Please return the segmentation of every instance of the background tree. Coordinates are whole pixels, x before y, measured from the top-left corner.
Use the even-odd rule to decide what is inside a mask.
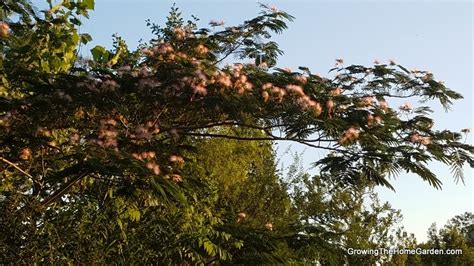
[[[450,265],[468,265],[474,263],[474,247],[472,241],[472,228],[474,224],[473,215],[474,214],[468,212],[456,216],[449,220],[445,226],[438,231],[434,223],[428,230],[428,240],[425,242],[418,245],[420,248],[427,249],[440,249],[445,250],[449,249],[453,250],[458,249],[462,250],[462,254],[456,255],[449,254],[437,255],[425,255],[421,256],[421,261],[423,264]]]
[[[354,65],[344,67],[340,59],[330,78],[319,77],[303,66],[297,71],[272,67],[282,52],[271,39],[272,34],[282,32],[293,18],[285,12],[264,6],[260,15],[239,25],[215,31],[197,28],[195,20],[185,22],[174,7],[164,27],[149,23],[156,38],[131,52],[124,41],[116,35],[112,51],[98,45],[91,50],[92,60],[79,60],[77,55],[80,44],[90,41],[90,36],[78,33],[79,16],[86,16],[95,3],[90,0],[52,3],[41,15],[25,1],[2,3],[0,78],[0,194],[0,254],[2,262],[48,262],[121,263],[145,261],[171,264],[176,262],[206,264],[225,261],[265,263],[295,261],[300,254],[332,263],[349,259],[342,254],[345,246],[353,243],[370,246],[388,241],[387,232],[399,216],[387,205],[380,205],[376,200],[368,211],[357,198],[375,185],[391,186],[386,177],[408,170],[439,189],[441,183],[426,164],[433,159],[452,167],[455,178],[462,178],[462,165],[473,164],[473,147],[462,142],[461,133],[446,130],[433,131],[429,107],[405,104],[398,109],[388,106],[391,98],[410,98],[421,101],[438,100],[445,109],[462,96],[448,88],[427,71],[410,71],[393,62],[369,67]],[[314,163],[321,171],[316,177],[304,177],[292,196],[276,171],[271,143],[277,140],[293,141],[331,153]],[[234,65],[222,65],[233,54],[241,60]],[[361,234],[364,224],[372,229],[370,234]],[[319,207],[327,217],[313,211]]]
[[[295,253],[295,261],[299,258],[305,258],[307,263],[316,260],[323,264],[337,265],[347,263],[356,265],[365,263],[374,264],[389,261],[388,256],[358,255],[348,255],[348,248],[363,249],[393,248],[396,243],[396,233],[402,229],[399,224],[402,218],[400,211],[395,210],[387,203],[381,203],[371,185],[362,183],[355,185],[341,185],[338,180],[328,181],[329,177],[325,178],[319,177],[312,177],[300,169],[294,163],[289,172],[294,209],[298,214],[298,230],[294,231],[296,235],[292,238],[292,247]]]
[[[427,241],[418,243],[413,235],[409,235],[401,229],[397,233],[397,248],[402,249],[409,249],[422,251],[439,250],[445,252],[448,250],[461,250],[462,254],[410,254],[396,255],[392,256],[388,262],[391,265],[465,265],[469,265],[474,262],[472,241],[470,242],[469,230],[474,224],[472,213],[468,212],[458,215],[448,221],[444,227],[438,230],[435,222],[429,227],[427,233],[428,237]]]
[[[416,239],[414,234],[408,234],[403,228],[399,228],[396,233],[396,245],[392,246],[400,250],[405,249],[415,250],[419,247]],[[388,263],[390,265],[422,265],[421,259],[421,255],[415,254],[416,255],[400,254],[395,254],[391,256],[391,257]]]

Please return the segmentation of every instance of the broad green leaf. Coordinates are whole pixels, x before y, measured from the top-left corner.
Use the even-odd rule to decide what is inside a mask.
[[[83,0],[83,2],[88,10],[94,10],[95,6],[95,1],[93,0]]]
[[[103,62],[107,60],[108,60],[109,54],[105,47],[98,45],[91,49],[92,56],[93,54],[93,59],[98,62]]]
[[[92,42],[92,36],[88,34],[82,34],[80,35],[81,39],[81,42],[84,44],[86,44],[90,42],[91,40]]]

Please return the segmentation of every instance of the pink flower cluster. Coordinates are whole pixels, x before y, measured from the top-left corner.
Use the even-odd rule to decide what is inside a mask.
[[[202,96],[206,96],[208,92],[207,91],[208,78],[207,77],[201,70],[197,70],[196,72],[195,70],[195,74],[191,84],[190,84],[192,89],[194,93]]]
[[[339,140],[340,145],[344,145],[358,139],[360,131],[354,127],[351,127],[345,131]]]
[[[145,166],[146,166],[146,168],[152,171],[155,175],[159,175],[161,172],[160,166],[157,163],[153,162],[147,162]]]
[[[277,101],[277,102],[281,102],[287,93],[284,89],[273,85],[272,83],[268,82],[262,85],[262,87],[263,92],[262,93],[262,97],[263,97],[265,102],[269,100],[270,94],[269,92],[271,92]]]
[[[374,97],[372,96],[365,96],[360,99],[359,104],[360,106],[367,107],[371,106],[374,101]]]
[[[105,91],[115,91],[119,86],[117,82],[115,80],[111,79],[105,79],[101,84],[101,89]]]
[[[169,158],[169,160],[170,162],[175,164],[179,166],[180,166],[184,165],[185,161],[183,157],[178,155],[171,155]]]
[[[185,38],[186,36],[186,32],[183,28],[179,27],[178,27],[174,29],[173,32],[176,38],[176,39],[181,40]]]
[[[304,91],[302,86],[294,84],[289,84],[284,87],[286,88],[281,88],[272,84],[268,82],[262,85],[262,95],[264,102],[268,101],[271,95],[278,101],[276,102],[281,102],[286,94],[292,94],[296,96],[296,103],[304,109],[306,110],[310,110],[314,111],[315,115],[318,116],[321,114],[322,110],[321,104],[314,100],[312,100],[310,96],[306,95]]]
[[[334,97],[335,96],[339,96],[342,92],[342,88],[340,87],[338,87],[334,89],[329,92],[329,95]]]
[[[223,72],[218,72],[216,75],[216,82],[222,86],[226,88],[228,88],[232,86],[232,82],[231,77],[227,74]]]
[[[245,214],[247,213],[241,212],[237,214],[237,223],[238,223],[245,219],[247,215]]]
[[[432,140],[431,137],[423,136],[417,133],[413,133],[410,137],[410,141],[414,143],[419,143],[423,145],[427,145],[432,144]]]
[[[383,120],[381,116],[375,115],[375,116],[371,114],[369,114],[367,118],[368,127],[372,127],[372,126],[381,124]]]
[[[335,66],[338,66],[343,64],[344,62],[345,61],[341,58],[338,58],[335,60],[336,62]]]
[[[177,174],[172,174],[165,176],[166,179],[170,179],[170,180],[176,183],[179,183],[183,181],[183,179],[181,175]]]
[[[26,161],[31,159],[32,157],[32,150],[30,148],[26,147],[27,148],[23,148],[20,152],[20,156],[19,156],[21,160],[25,160]]]
[[[233,86],[237,91],[239,94],[243,94],[248,91],[252,91],[253,87],[252,83],[248,81],[248,77],[243,73],[243,65],[241,64],[235,64],[233,70],[233,76],[235,81]]]
[[[405,112],[409,112],[413,110],[413,107],[411,103],[407,102],[406,102],[398,108],[400,109],[400,110]]]
[[[9,35],[10,29],[9,25],[5,22],[0,22],[0,37],[7,37]]]
[[[305,95],[305,93],[302,87],[298,85],[290,84],[286,86],[286,88],[288,91],[293,93],[299,96],[304,97]]]
[[[295,79],[300,82],[304,84],[308,83],[307,82],[307,77],[303,75],[299,74],[295,76]]]
[[[152,171],[155,175],[159,175],[161,173],[160,166],[153,160],[156,156],[156,153],[153,151],[143,151],[145,152],[136,153],[132,153],[132,156],[137,159],[141,161],[147,161],[145,165],[146,168]]]
[[[225,24],[224,20],[212,20],[208,23],[212,26],[223,26]]]
[[[151,48],[146,48],[141,50],[144,55],[150,57],[152,57],[160,55],[164,57],[166,57],[171,60],[174,60],[176,57],[175,51],[173,47],[170,43],[165,42]]]
[[[98,135],[98,140],[95,141],[97,144],[103,147],[113,148],[117,150],[118,144],[117,140],[118,132],[115,127],[116,127],[117,123],[114,119],[110,118],[108,119],[104,119],[100,121],[101,126]]]
[[[146,125],[138,125],[133,132],[128,136],[136,143],[142,143],[149,140],[153,137],[154,134],[159,134],[160,130],[157,124],[151,121],[149,121],[144,124]]]
[[[209,49],[205,46],[203,44],[199,44],[195,49],[196,52],[200,55],[204,55],[208,53],[209,51]]]
[[[132,153],[132,156],[137,159],[139,160],[143,160],[152,159],[156,157],[156,153],[153,151],[143,151],[145,152],[137,153]]]
[[[387,111],[389,107],[387,102],[384,100],[379,100],[379,108],[385,111]]]
[[[273,224],[269,222],[264,225],[264,226],[267,230],[272,231],[273,231]]]

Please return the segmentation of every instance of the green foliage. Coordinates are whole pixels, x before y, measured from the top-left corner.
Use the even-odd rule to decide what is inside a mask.
[[[358,249],[392,248],[395,244],[396,231],[402,218],[400,212],[394,209],[387,203],[381,203],[373,191],[373,186],[365,182],[350,186],[342,186],[335,180],[328,183],[328,179],[321,176],[312,177],[297,168],[299,156],[296,156],[296,163],[290,167],[289,177],[294,205],[294,209],[298,215],[296,231],[292,230],[293,235],[290,243],[295,255],[293,259],[298,262],[300,258],[305,258],[306,262],[318,261],[324,264],[339,265],[346,263],[353,265],[358,265],[366,263],[371,264],[388,261],[389,257],[366,255],[348,255],[347,250],[351,248]]]
[[[95,46],[92,50],[91,48],[91,53],[93,57],[94,61],[101,62],[107,62],[109,58],[110,55],[108,51],[104,47],[97,45],[99,46]]]
[[[6,3],[5,10],[23,10],[18,12],[23,15],[19,21],[13,22],[11,26],[13,33],[5,41],[5,43],[0,43],[3,49],[5,58],[10,60],[2,61],[2,65],[12,75],[17,75],[26,69],[31,71],[49,75],[63,73],[67,72],[73,65],[76,60],[78,44],[85,43],[91,40],[91,36],[86,34],[80,35],[76,27],[82,24],[78,17],[80,15],[87,16],[89,10],[93,9],[94,5],[94,1],[66,1],[54,6],[50,5],[50,10],[46,11],[43,19],[34,13],[32,8],[20,4]],[[26,15],[31,13],[31,17]]]
[[[432,249],[447,250],[461,250],[462,254],[447,254],[435,255],[431,254],[425,255],[408,255],[406,259],[406,264],[408,265],[413,261],[423,265],[431,264],[440,265],[470,265],[474,263],[474,247],[472,239],[474,222],[473,214],[469,212],[451,218],[448,222],[442,229],[437,230],[435,223],[428,230],[428,241],[416,244],[416,240],[414,247],[428,250]]]
[[[156,38],[132,51],[119,36],[115,36],[112,51],[98,45],[91,50],[92,59],[82,60],[76,55],[80,45],[91,41],[91,35],[77,33],[81,18],[94,8],[94,1],[61,1],[39,15],[27,1],[5,1],[1,2],[0,73],[0,263],[161,264],[200,264],[229,263],[252,264],[321,262],[327,264],[375,262],[375,258],[346,256],[347,247],[369,248],[393,245],[400,214],[388,205],[380,203],[372,189],[376,184],[391,187],[387,177],[399,175],[402,170],[413,172],[438,189],[442,184],[426,164],[433,159],[451,167],[456,177],[462,180],[462,165],[473,164],[473,147],[462,142],[461,134],[447,130],[433,131],[429,107],[405,105],[398,109],[389,107],[386,101],[400,97],[438,100],[445,109],[461,96],[434,79],[431,73],[420,71],[411,72],[399,65],[351,66],[334,68],[335,78],[320,77],[302,66],[300,73],[274,67],[282,52],[271,37],[282,32],[293,18],[287,13],[264,6],[258,16],[239,25],[218,30],[198,29],[196,17],[186,23],[174,6],[164,27],[148,23]],[[314,177],[291,168],[286,179],[276,168],[272,143],[281,140],[294,141],[316,149],[329,150],[329,155],[315,162],[320,173]],[[447,229],[436,245],[466,246],[462,231]],[[222,65],[233,54],[243,62],[233,65]],[[462,218],[452,224],[462,224]]]

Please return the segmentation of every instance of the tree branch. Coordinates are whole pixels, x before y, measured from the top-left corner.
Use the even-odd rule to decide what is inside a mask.
[[[202,125],[193,126],[189,126],[183,127],[185,126],[178,127],[180,126],[170,128],[168,129],[162,129],[162,132],[166,132],[172,130],[172,129],[179,130],[192,130],[210,128],[221,126],[238,126],[250,128],[267,131],[267,130],[283,126],[288,126],[285,124],[281,124],[269,126],[265,126],[265,127],[247,124],[236,122],[232,120],[226,120],[228,121],[217,122],[213,122]]]
[[[33,179],[33,176],[32,176],[28,173],[22,169],[14,163],[8,160],[3,157],[0,157],[0,160],[8,164],[13,167],[26,176],[32,179]]]
[[[324,149],[333,151],[337,151],[343,153],[351,153],[347,150],[339,149],[312,144],[303,139],[286,138],[282,137],[278,137],[273,135],[269,135],[269,137],[243,137],[227,135],[223,134],[203,133],[190,132],[186,132],[182,135],[199,136],[204,137],[219,138],[223,138],[239,140],[256,140],[254,141],[262,140],[266,140],[270,141],[274,140],[293,141],[314,148]]]
[[[55,201],[67,192],[71,187],[88,174],[89,173],[82,173],[73,178],[65,184],[58,190],[55,192],[49,197],[44,200],[41,204],[41,205],[44,209],[46,207]]]

